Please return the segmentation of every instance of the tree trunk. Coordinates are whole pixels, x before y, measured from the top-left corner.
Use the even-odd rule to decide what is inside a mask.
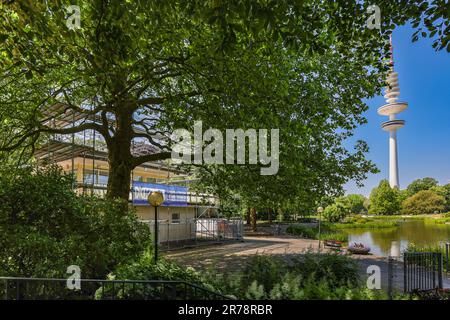
[[[272,210],[270,207],[268,210],[268,219],[270,225],[272,222]]]
[[[256,210],[255,208],[251,208],[250,213],[251,223],[252,231],[256,232],[257,230],[257,217]]]
[[[128,201],[131,185],[131,173],[133,168],[129,160],[128,161],[118,154],[113,153],[109,149],[109,175],[107,189],[107,198],[120,198]]]
[[[115,135],[107,141],[108,149],[109,174],[107,190],[107,198],[120,198],[128,201],[131,185],[131,173],[134,168],[133,159],[131,152],[131,142],[133,137],[132,118],[132,112],[127,112],[124,110],[117,114],[116,115],[117,126]]]
[[[249,225],[251,224],[251,216],[250,212],[251,210],[249,207],[246,213],[246,224]]]

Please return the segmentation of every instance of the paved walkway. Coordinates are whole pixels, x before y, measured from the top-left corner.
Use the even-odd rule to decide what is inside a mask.
[[[318,251],[318,240],[301,239],[289,236],[268,236],[266,237],[246,237],[244,242],[234,242],[195,248],[178,250],[164,253],[166,257],[183,265],[193,267],[198,270],[207,269],[212,267],[221,272],[232,272],[240,270],[245,264],[246,260],[255,254],[280,255],[288,256],[294,254],[301,254],[308,250]],[[380,267],[381,275],[381,285],[383,289],[387,289],[388,281],[388,263],[387,258],[370,255],[363,256],[357,255],[350,255],[359,262],[361,278],[364,282],[369,275],[366,269],[371,265],[376,265]],[[394,269],[393,286],[398,290],[402,290],[403,286],[403,266],[399,263],[394,263]],[[444,287],[450,288],[450,278],[444,277]]]
[[[285,236],[279,237],[246,237],[244,242],[233,242],[189,249],[184,249],[168,252],[164,256],[186,266],[191,266],[197,269],[207,268],[213,266],[221,271],[230,271],[239,270],[244,264],[245,260],[255,254],[291,254],[304,252],[308,250],[313,250],[317,251],[318,247],[318,240],[301,239]]]

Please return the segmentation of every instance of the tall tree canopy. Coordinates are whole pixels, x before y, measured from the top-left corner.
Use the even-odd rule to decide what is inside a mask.
[[[374,167],[364,159],[365,145],[359,142],[355,153],[351,153],[342,146],[343,140],[351,134],[353,129],[365,121],[361,115],[367,107],[362,99],[377,94],[384,83],[388,45],[387,36],[396,24],[401,24],[413,17],[419,25],[435,25],[448,18],[439,1],[435,8],[426,1],[379,1],[382,15],[382,30],[367,28],[367,2],[262,0],[230,1],[109,1],[105,0],[75,1],[50,0],[43,2],[24,0],[3,2],[0,12],[0,96],[1,150],[6,151],[34,146],[44,134],[66,134],[94,130],[103,137],[108,149],[110,171],[107,196],[128,198],[131,170],[144,162],[169,158],[171,143],[166,139],[175,128],[192,128],[194,120],[202,120],[205,128],[280,128],[280,173],[274,177],[255,176],[255,166],[208,168],[215,178],[225,175],[238,185],[244,179],[255,183],[256,197],[262,199],[283,187],[300,198],[323,194],[325,189],[338,190],[341,184],[351,178],[361,179]],[[136,156],[131,151],[132,141],[145,140],[159,150],[151,154]],[[70,29],[65,23],[72,13],[65,8],[74,4],[80,5],[81,29]],[[63,113],[83,116],[75,124],[64,127],[51,125]],[[443,33],[430,31],[442,47],[448,39]],[[430,23],[422,13],[430,8],[428,17],[435,13]],[[56,106],[62,106],[56,114],[49,112]]]
[[[397,187],[391,188],[387,180],[382,180],[379,185],[379,186],[373,189],[370,195],[370,202],[369,213],[379,215],[390,215],[398,213],[401,208],[400,192]]]
[[[409,184],[406,190],[406,193],[408,197],[412,196],[420,191],[429,190],[438,185],[438,181],[435,179],[430,177],[426,177],[422,179],[418,179],[414,180],[411,184]]]

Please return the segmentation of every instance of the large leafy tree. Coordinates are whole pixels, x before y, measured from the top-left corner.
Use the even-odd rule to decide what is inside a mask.
[[[69,29],[66,24],[69,14],[65,8],[74,2],[55,0],[41,2],[24,0],[1,3],[0,23],[1,57],[0,93],[2,137],[0,149],[7,152],[19,148],[34,147],[45,134],[69,134],[92,129],[104,138],[108,151],[110,175],[108,182],[108,197],[129,198],[131,169],[145,162],[170,158],[170,143],[166,138],[174,128],[191,128],[194,120],[203,120],[205,127],[226,128],[280,128],[282,165],[280,177],[254,183],[259,186],[284,186],[298,198],[306,197],[319,188],[335,189],[349,178],[362,176],[372,167],[361,157],[365,147],[361,143],[353,156],[343,148],[341,142],[358,125],[364,122],[361,113],[367,108],[361,100],[380,91],[387,67],[383,59],[388,51],[387,36],[395,25],[414,17],[420,25],[427,23],[421,12],[430,6],[424,0],[419,7],[413,6],[417,1],[380,1],[383,20],[381,32],[366,27],[368,3],[340,1],[117,1],[98,0],[77,2],[81,10],[81,29]],[[132,141],[145,140],[159,150],[150,154],[137,156],[131,152]],[[55,120],[64,113],[81,119],[67,127],[54,127]],[[230,169],[243,178],[254,179],[254,167]],[[257,193],[259,200],[274,192],[270,188]],[[438,4],[433,13],[447,21]],[[447,38],[435,33],[438,42],[444,45]],[[55,115],[48,112],[55,106],[62,106]],[[299,181],[286,184],[286,178]]]
[[[415,215],[424,214],[441,213],[445,208],[445,198],[442,196],[431,190],[421,190],[412,196],[403,201],[402,206],[402,213],[407,214],[411,214]]]
[[[365,207],[367,201],[366,197],[360,194],[350,194],[346,196],[336,199],[336,203],[341,203],[350,213],[355,214],[360,214],[366,211],[366,205]]]
[[[445,212],[450,212],[450,184],[446,184],[446,185],[432,187],[430,190],[443,197],[444,197],[445,201],[445,209],[444,207]]]
[[[417,193],[421,191],[428,190],[432,189],[438,185],[438,181],[434,178],[426,177],[426,178],[414,180],[411,184],[409,184],[406,190],[406,193],[408,197],[410,197]]]
[[[390,215],[398,213],[401,208],[400,198],[400,194],[398,188],[391,188],[387,180],[382,180],[379,185],[379,186],[373,189],[370,195],[370,202],[369,213],[379,215]]]

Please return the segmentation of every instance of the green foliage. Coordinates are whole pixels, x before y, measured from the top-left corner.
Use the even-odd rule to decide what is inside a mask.
[[[348,196],[342,197],[336,199],[336,203],[340,203],[341,204],[352,214],[359,214],[363,213],[367,211],[366,203],[367,199],[363,195],[357,194],[349,194]]]
[[[271,207],[293,208],[299,212],[310,211],[318,199],[327,194],[337,195],[345,182],[351,179],[361,182],[367,173],[376,171],[375,166],[364,157],[369,147],[359,140],[352,149],[347,149],[345,141],[356,127],[366,122],[362,112],[368,109],[364,99],[380,92],[387,71],[388,37],[395,24],[401,24],[417,14],[395,4],[380,3],[383,14],[381,34],[366,27],[368,2],[340,4],[324,1],[279,1],[275,3],[262,1],[188,1],[185,5],[175,2],[115,1],[106,5],[100,0],[79,2],[82,15],[82,28],[70,31],[65,24],[67,16],[65,4],[71,4],[69,0],[38,2],[32,5],[22,2],[6,2],[0,11],[0,38],[2,42],[0,68],[4,76],[0,92],[2,132],[10,139],[0,139],[0,149],[7,150],[34,145],[43,136],[52,133],[65,135],[93,129],[104,138],[110,157],[111,172],[123,171],[110,175],[108,195],[128,198],[130,169],[146,161],[170,158],[170,151],[136,158],[130,151],[131,141],[136,138],[134,126],[140,128],[138,136],[156,147],[161,147],[147,132],[171,132],[176,128],[192,129],[194,119],[203,121],[203,125],[221,130],[232,128],[278,128],[280,132],[280,169],[278,177],[260,175],[260,165],[224,166],[207,166],[200,174],[213,176],[202,181],[222,196],[226,193],[239,194],[247,204]],[[44,111],[56,104],[63,104],[68,111],[87,116],[113,114],[118,121],[95,123],[84,121],[72,128],[56,129],[43,123]]]
[[[320,240],[328,240],[339,241],[343,243],[349,242],[348,241],[348,236],[346,233],[339,231],[330,231],[324,230],[320,235]],[[316,237],[318,240],[318,233]]]
[[[398,188],[391,188],[387,180],[382,180],[379,185],[379,186],[373,189],[370,196],[370,202],[369,213],[377,215],[388,215],[397,214],[400,209],[400,194]]]
[[[445,201],[445,206],[444,211],[449,212],[450,212],[450,183],[442,186],[436,186],[431,188],[430,190],[434,191],[437,194],[444,197]]]
[[[402,213],[405,214],[419,215],[420,214],[430,214],[442,212],[445,208],[445,197],[441,196],[430,190],[423,190],[418,192],[412,196],[403,201],[402,206]]]
[[[349,214],[349,210],[343,205],[339,202],[337,202],[325,208],[323,215],[324,219],[330,222],[337,222],[341,221]]]
[[[366,299],[383,298],[383,296],[366,290],[359,286],[358,268],[356,262],[347,256],[325,253],[319,254],[309,252],[293,257],[288,261],[275,256],[256,255],[247,261],[243,271],[238,274],[217,276],[213,274],[205,275],[216,288],[225,288],[239,299]]]
[[[414,243],[409,243],[406,249],[406,252],[412,253],[415,252],[426,252],[445,253],[445,246],[438,245],[430,246],[420,246]]]
[[[316,237],[317,230],[316,228],[299,225],[290,225],[286,230],[287,233],[291,234],[296,235],[302,238],[313,239],[317,238]]]
[[[389,219],[386,221],[380,221],[380,219],[368,218],[364,218],[358,215],[345,218],[343,222],[339,223],[327,224],[326,227],[332,230],[362,228],[376,229],[377,228],[392,228],[398,226],[397,218],[393,219]]]
[[[409,185],[408,186],[406,190],[406,194],[407,198],[412,196],[420,191],[427,190],[429,190],[438,185],[438,181],[433,178],[427,177],[422,179],[418,179],[414,181]]]
[[[299,225],[290,225],[286,230],[287,233],[298,236],[302,238],[313,239],[319,239],[319,231],[318,227],[311,227]],[[348,242],[348,237],[346,234],[339,231],[334,231],[332,226],[326,226],[324,225],[321,230],[320,237],[321,240],[334,240],[344,242]]]
[[[438,49],[450,48],[445,30],[448,24],[445,4],[425,1],[384,1],[378,4],[383,15],[381,30],[367,29],[367,1],[348,2],[320,1],[188,1],[184,3],[168,1],[112,1],[105,6],[102,0],[78,1],[82,15],[81,28],[71,31],[66,25],[70,1],[3,1],[0,5],[0,72],[2,76],[0,87],[0,151],[31,150],[50,134],[66,135],[93,129],[104,138],[108,150],[111,169],[108,191],[110,197],[128,198],[130,169],[141,163],[170,158],[170,151],[139,157],[131,154],[131,141],[137,137],[146,139],[157,148],[160,144],[141,132],[171,132],[175,128],[192,129],[192,119],[203,120],[205,127],[225,128],[279,128],[281,141],[280,178],[259,176],[259,166],[224,166],[207,170],[213,177],[209,184],[217,191],[242,194],[245,201],[252,204],[273,198],[274,190],[283,192],[271,207],[296,207],[302,212],[310,210],[321,196],[339,194],[345,181],[353,179],[360,183],[368,173],[376,171],[373,163],[364,159],[368,149],[364,142],[357,142],[353,150],[346,150],[344,142],[357,126],[367,122],[362,113],[368,108],[364,100],[380,92],[389,66],[386,59],[389,53],[388,36],[396,25],[401,25],[412,19],[415,28],[420,28],[420,35],[437,39],[433,45]],[[53,128],[42,121],[48,115],[44,112],[56,104],[64,105],[64,112],[75,112],[86,117],[114,114],[117,122],[103,121],[97,123],[83,121],[71,128]],[[140,134],[134,134],[133,126],[139,127]],[[139,124],[131,120],[139,118]]]
[[[80,197],[74,193],[72,187],[74,182],[71,175],[63,174],[59,167],[13,169],[9,167],[1,167],[0,175],[0,275],[5,276],[36,277],[65,277],[68,265],[79,265],[83,278],[103,278],[120,264],[127,263],[138,257],[148,244],[150,239],[148,227],[139,222],[133,212],[124,210],[127,206],[121,201],[108,201],[92,197]]]
[[[159,259],[157,264],[154,263],[152,250],[147,250],[139,260],[120,266],[115,270],[109,274],[107,278],[111,280],[169,280],[186,281],[187,283],[194,284],[206,287],[207,285],[200,277],[200,276],[193,268],[185,268],[178,265],[163,258]],[[115,292],[116,299],[143,299],[160,298],[163,293],[160,287],[156,287],[141,285],[128,285],[121,288]],[[104,299],[111,296],[112,292],[112,287],[106,287],[98,290],[95,294],[95,299]]]
[[[280,279],[280,273],[283,272],[280,261],[269,257],[264,255],[256,255],[251,257],[245,266],[243,272],[243,277],[240,285],[244,288],[250,287],[252,283],[256,282],[260,285],[266,290],[270,290]]]
[[[445,215],[441,218],[431,217],[429,218],[425,218],[424,221],[425,224],[437,224],[439,225],[450,224],[450,218],[449,214],[443,214]]]

